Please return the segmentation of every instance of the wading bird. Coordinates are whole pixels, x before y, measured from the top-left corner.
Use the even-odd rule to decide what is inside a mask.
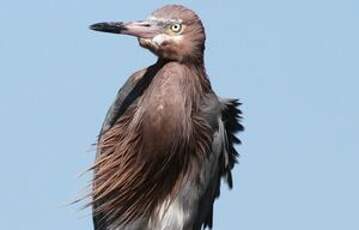
[[[159,58],[155,64],[133,74],[119,91],[115,100],[107,114],[98,138],[96,162],[92,168],[94,172],[92,195],[93,218],[96,230],[199,230],[212,226],[214,200],[219,196],[220,190],[221,178],[225,179],[232,188],[231,171],[237,159],[238,154],[233,145],[240,142],[235,136],[236,132],[244,129],[238,122],[241,117],[238,100],[232,99],[221,99],[213,92],[205,70],[204,62],[205,32],[201,20],[192,10],[179,5],[167,5],[153,12],[147,20],[123,23],[125,22],[98,23],[90,26],[91,30],[136,36],[140,45],[155,54]]]

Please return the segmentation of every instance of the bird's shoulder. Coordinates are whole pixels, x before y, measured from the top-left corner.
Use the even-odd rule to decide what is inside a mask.
[[[109,129],[111,128],[116,121],[125,111],[137,98],[139,96],[131,92],[134,92],[138,84],[143,78],[145,74],[150,67],[144,68],[132,74],[118,91],[114,101],[113,102],[107,112],[100,132],[100,136]]]

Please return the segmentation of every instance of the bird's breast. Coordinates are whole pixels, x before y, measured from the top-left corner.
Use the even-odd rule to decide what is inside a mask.
[[[162,148],[167,148],[173,144],[174,140],[177,142],[187,138],[191,130],[192,99],[183,84],[185,76],[183,76],[177,73],[165,71],[159,74],[153,81],[141,101],[142,115],[142,131],[144,140],[146,143],[157,151]]]

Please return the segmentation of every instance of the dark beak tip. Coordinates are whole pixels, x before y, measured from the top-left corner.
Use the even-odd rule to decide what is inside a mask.
[[[93,24],[89,26],[89,29],[91,30],[98,31],[102,31],[100,30],[104,28],[104,23],[95,23],[97,24]]]
[[[95,30],[96,28],[95,24],[93,24],[89,26],[90,31],[91,30]]]
[[[105,22],[101,22],[103,23],[98,23],[90,25],[89,28],[90,29],[96,31],[104,32],[113,33],[119,34],[123,32],[122,31],[126,30],[123,23],[121,22],[111,22],[109,23]]]

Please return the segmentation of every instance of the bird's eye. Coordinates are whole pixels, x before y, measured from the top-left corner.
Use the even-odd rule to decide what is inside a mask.
[[[177,33],[181,31],[182,27],[182,25],[177,23],[172,25],[171,25],[170,29],[174,32]]]

